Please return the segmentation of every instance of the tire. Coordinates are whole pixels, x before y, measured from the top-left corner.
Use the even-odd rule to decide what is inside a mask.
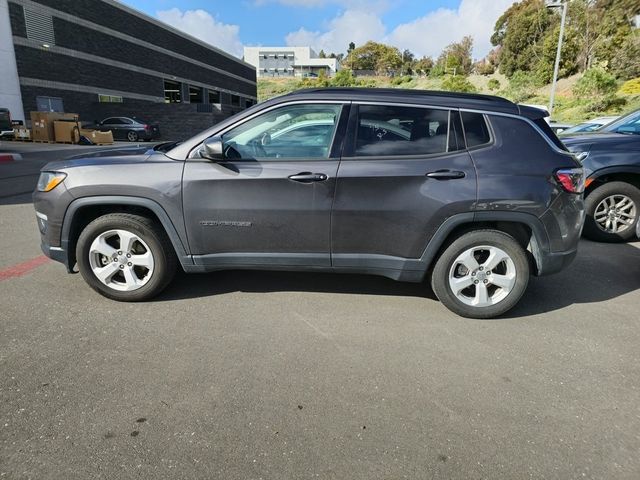
[[[171,243],[163,229],[149,218],[137,215],[122,213],[112,213],[98,218],[87,225],[81,233],[77,242],[76,255],[79,271],[88,285],[102,295],[113,300],[130,302],[147,300],[159,294],[173,280],[177,267],[177,259]]]
[[[527,254],[521,245],[510,235],[496,230],[477,230],[463,234],[447,246],[437,260],[432,273],[431,282],[432,288],[437,297],[449,310],[463,317],[482,319],[493,318],[506,312],[516,305],[525,291],[529,281],[530,269]],[[458,283],[455,294],[451,283]],[[486,292],[486,297],[482,297],[482,292]]]
[[[640,209],[640,189],[628,183],[617,181],[603,184],[592,191],[585,199],[586,218],[584,228],[584,236],[594,241],[614,243],[631,240],[635,235]],[[616,207],[622,205],[610,212],[611,206]],[[621,225],[622,220],[629,223],[625,225]],[[622,204],[623,200],[627,203]]]
[[[128,141],[133,142],[137,142],[139,138],[138,133],[134,131],[129,131],[126,136]]]

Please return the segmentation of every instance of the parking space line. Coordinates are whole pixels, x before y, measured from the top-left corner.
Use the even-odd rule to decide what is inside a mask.
[[[7,280],[11,278],[19,277],[24,275],[28,273],[32,270],[50,261],[46,256],[42,255],[32,259],[12,266],[4,269],[0,270],[0,281]]]

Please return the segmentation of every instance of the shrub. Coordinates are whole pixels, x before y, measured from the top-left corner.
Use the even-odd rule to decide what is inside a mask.
[[[632,94],[640,94],[640,78],[635,78],[624,83],[620,90],[621,93],[634,95]]]
[[[597,98],[593,101],[589,103],[587,109],[591,112],[603,112],[614,109],[616,110],[620,110],[626,105],[627,101],[625,98],[611,94],[600,98]]]
[[[574,95],[585,98],[596,97],[603,97],[611,95],[615,92],[617,86],[615,77],[601,68],[596,67],[588,70],[585,73],[578,81],[574,87],[573,90]]]
[[[465,77],[461,76],[446,76],[442,83],[442,88],[443,90],[459,92],[468,93],[474,93],[478,91],[473,84]]]
[[[499,80],[493,78],[489,80],[487,85],[490,91],[491,90],[492,91],[499,90],[501,85],[500,84]]]
[[[520,103],[534,96],[535,94],[535,79],[529,74],[522,71],[517,71],[510,77],[509,85],[504,94],[516,103]]]
[[[347,69],[342,69],[337,72],[334,76],[331,81],[331,86],[343,87],[357,86],[359,82],[353,75],[352,71]]]

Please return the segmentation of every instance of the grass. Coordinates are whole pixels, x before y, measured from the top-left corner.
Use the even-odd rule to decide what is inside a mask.
[[[585,99],[575,98],[572,93],[572,89],[580,75],[576,75],[559,81],[556,96],[553,118],[558,122],[577,123],[596,117],[611,115],[617,115],[640,108],[640,94],[628,95],[618,92],[619,96],[626,99],[626,105],[610,108],[604,111],[595,112],[590,110],[591,99]],[[385,77],[362,77],[358,79],[363,86],[382,88],[403,88],[433,90],[442,90],[442,78],[420,77],[395,78]],[[303,88],[313,87],[317,80],[313,79],[299,79],[259,78],[258,83],[258,98],[262,101]],[[490,76],[472,75],[468,79],[477,89],[479,93],[495,95],[504,93],[509,84],[508,79],[500,74],[495,74]],[[522,103],[547,105],[549,101],[550,84],[534,91],[533,96]],[[488,88],[489,79],[497,79],[500,84],[500,92],[492,91]]]

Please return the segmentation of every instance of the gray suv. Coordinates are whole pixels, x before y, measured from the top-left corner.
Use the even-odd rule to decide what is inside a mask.
[[[496,97],[424,91],[344,88],[304,90],[259,104],[166,151],[122,152],[113,157],[95,156],[50,163],[42,171],[34,202],[45,254],[65,264],[70,273],[77,268],[88,284],[102,295],[120,301],[141,301],[158,294],[169,284],[178,266],[188,273],[230,269],[293,270],[375,274],[406,282],[429,281],[440,302],[463,317],[492,318],[512,308],[524,293],[530,276],[557,273],[574,259],[584,219],[582,167],[547,126],[541,110],[520,106]]]

